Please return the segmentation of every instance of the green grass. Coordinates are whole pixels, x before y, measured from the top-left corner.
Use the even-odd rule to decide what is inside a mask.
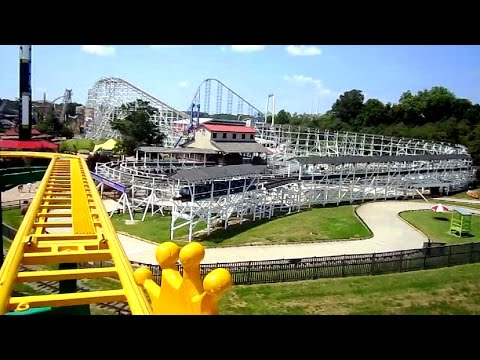
[[[242,286],[232,287],[220,300],[220,313],[227,315],[254,314],[254,315],[267,314],[273,315],[288,314],[292,315],[299,314],[408,314],[480,314],[480,264],[470,264],[455,267],[396,274],[316,280],[288,283]]]
[[[422,232],[432,241],[444,242],[448,244],[456,244],[470,242],[476,242],[480,241],[480,216],[472,216],[471,221],[471,234],[474,236],[460,238],[449,233],[450,225],[451,213],[436,213],[430,210],[424,211],[418,211],[404,212],[399,215]]]
[[[458,193],[451,196],[448,197],[450,197],[462,199],[471,199],[475,200],[475,199],[469,196],[468,196],[466,192],[460,192],[462,193]],[[480,191],[480,188],[476,188],[478,189],[472,190],[475,191]]]
[[[21,209],[13,209],[9,210],[3,210],[2,213],[2,222],[16,229],[18,229],[23,219],[23,215],[21,215]]]
[[[100,140],[80,139],[68,139],[70,140],[66,140],[61,143],[64,148],[68,151],[81,150],[81,149],[85,150],[92,151],[95,145],[104,143],[107,140]]]
[[[372,236],[371,232],[359,219],[355,214],[353,206],[338,206],[340,207],[315,208],[297,213],[268,220],[253,221],[247,221],[242,224],[232,224],[226,230],[222,228],[217,229],[209,235],[204,234],[195,236],[195,240],[208,247],[248,245],[246,244],[280,244],[298,242],[307,242],[326,241],[334,239],[352,239],[367,238]],[[134,225],[125,225],[124,221],[129,215],[122,214],[111,217],[117,231],[123,231],[157,243],[169,241],[170,235],[170,225],[171,219],[168,215],[164,217],[156,216],[152,217],[147,215],[144,222],[139,222]],[[187,240],[188,226],[175,231],[175,240],[182,244]],[[196,225],[198,230],[204,229],[204,223]]]

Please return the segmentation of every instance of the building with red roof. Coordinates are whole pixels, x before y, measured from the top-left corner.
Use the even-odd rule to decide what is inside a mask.
[[[57,152],[59,148],[59,145],[49,141],[43,140],[29,140],[7,139],[0,139],[0,150],[14,150],[18,151],[22,150],[29,151],[52,151]]]
[[[242,121],[235,121],[213,120],[202,124],[196,129],[194,139],[184,144],[183,147],[190,148],[210,149],[225,154],[233,153],[250,154],[256,154],[267,153],[268,150],[255,141],[256,130],[252,127],[248,126]]]

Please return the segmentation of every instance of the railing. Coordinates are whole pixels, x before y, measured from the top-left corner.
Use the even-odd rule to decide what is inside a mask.
[[[326,278],[385,274],[390,273],[439,268],[471,263],[480,262],[480,243],[468,243],[464,244],[427,247],[419,249],[406,250],[391,252],[334,256],[276,260],[229,263],[201,264],[201,271],[202,277],[212,270],[220,267],[228,269],[232,275],[235,285],[271,283]],[[154,279],[157,283],[161,283],[161,269],[159,265],[144,264],[132,262],[132,266],[147,266],[152,272]]]

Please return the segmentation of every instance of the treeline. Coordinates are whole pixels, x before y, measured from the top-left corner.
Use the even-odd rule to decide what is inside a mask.
[[[480,164],[480,104],[474,104],[468,99],[458,98],[450,91],[443,87],[434,87],[429,90],[419,91],[416,95],[408,91],[402,94],[397,104],[388,103],[384,104],[379,99],[371,99],[365,100],[361,90],[354,89],[343,94],[336,100],[329,111],[322,115],[289,113],[283,110],[279,111],[275,118],[275,124],[286,124],[340,131],[345,131],[404,137],[415,138],[460,144],[467,146],[476,164]],[[271,116],[266,120],[271,123]]]

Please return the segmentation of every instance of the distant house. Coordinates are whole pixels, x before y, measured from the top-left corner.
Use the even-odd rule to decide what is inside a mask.
[[[18,139],[19,135],[18,127],[16,127],[8,130],[0,137],[3,139]],[[43,139],[47,140],[52,138],[52,135],[44,134],[39,131],[36,129],[32,129],[31,132],[31,139],[39,139],[37,140]]]
[[[247,159],[260,156],[268,152],[268,150],[260,144],[255,141],[256,130],[252,127],[248,126],[242,121],[216,120],[210,120],[202,124],[195,130],[194,139],[182,145],[185,148],[190,148],[214,150],[221,155],[220,163],[242,163],[243,159]]]

